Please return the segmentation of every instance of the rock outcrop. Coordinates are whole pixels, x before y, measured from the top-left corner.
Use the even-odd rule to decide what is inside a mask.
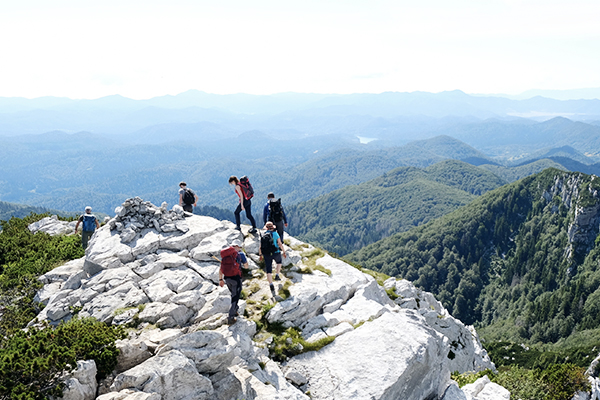
[[[328,255],[313,256],[315,248],[292,238],[286,238],[287,254],[282,282],[276,282],[280,297],[276,303],[266,288],[264,274],[257,266],[258,237],[245,236],[231,223],[185,213],[177,206],[171,211],[136,198],[128,200],[116,210],[116,216],[94,234],[83,259],[72,261],[40,277],[44,285],[36,298],[47,306],[31,324],[43,319],[55,324],[73,317],[73,312],[111,324],[135,327],[128,339],[117,341],[120,354],[117,367],[111,376],[98,383],[97,398],[102,400],[163,399],[310,399],[341,399],[438,399],[453,390],[449,373],[495,369],[474,330],[453,318],[431,294],[419,290],[407,281],[390,278],[381,287],[372,277],[345,263]],[[252,273],[244,282],[247,299],[240,303],[240,316],[234,326],[225,324],[231,297],[226,287],[220,289],[218,282],[219,263],[213,256],[236,239],[243,240]],[[263,323],[296,329],[307,343],[318,343],[321,338],[332,342],[316,351],[297,349],[296,353],[276,362],[271,357],[276,334],[258,328],[253,319],[262,309],[269,310],[262,318]],[[386,290],[396,293],[391,300]]]
[[[57,215],[52,215],[52,216],[43,218],[38,221],[33,223],[28,226],[29,230],[33,233],[39,232],[44,232],[51,235],[66,235],[73,234],[76,226],[77,221],[72,221],[70,222],[59,220]]]

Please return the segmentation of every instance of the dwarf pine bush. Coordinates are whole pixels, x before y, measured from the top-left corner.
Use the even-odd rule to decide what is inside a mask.
[[[93,319],[74,319],[55,328],[46,325],[24,329],[42,308],[33,301],[36,291],[42,286],[38,277],[66,261],[82,257],[84,253],[78,236],[51,236],[42,232],[32,234],[26,226],[46,216],[33,214],[22,219],[12,218],[8,221],[1,221],[0,244],[0,400],[11,399],[43,399],[60,396],[62,392],[62,372],[74,369],[78,360],[95,360],[98,371],[97,378],[104,378],[116,367],[118,351],[114,343],[118,339],[125,337],[123,329],[109,326]]]
[[[3,342],[0,352],[0,399],[44,399],[50,396],[60,396],[62,393],[61,372],[75,369],[77,360],[87,360],[92,359],[96,362],[98,380],[105,377],[116,367],[118,351],[115,345],[115,340],[125,338],[125,333],[122,328],[110,326],[92,319],[73,319],[54,328],[47,325],[41,328],[34,327],[17,332]]]

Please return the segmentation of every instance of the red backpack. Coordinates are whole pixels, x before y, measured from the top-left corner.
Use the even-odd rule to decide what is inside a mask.
[[[238,252],[233,247],[229,247],[220,251],[221,258],[221,271],[225,277],[241,276],[241,270],[239,265],[237,261]]]
[[[242,190],[245,200],[248,200],[252,198],[254,194],[254,191],[252,186],[247,176],[242,176],[239,181],[239,184],[242,189]]]

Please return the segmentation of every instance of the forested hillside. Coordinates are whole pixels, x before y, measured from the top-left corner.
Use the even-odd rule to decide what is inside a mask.
[[[43,207],[37,207],[0,201],[0,220],[8,221],[11,217],[22,218],[32,213],[40,214],[49,213],[57,213],[62,216],[71,216],[75,214],[70,213],[62,212],[54,210],[50,210]]]
[[[540,342],[554,342],[573,333],[598,327],[600,320],[600,240],[596,240],[600,219],[600,180],[594,176],[549,169],[487,193],[466,206],[427,224],[379,241],[351,254],[347,258],[370,269],[405,278],[434,293],[458,319],[484,327],[489,337],[499,337]]]
[[[414,167],[401,167],[388,172],[380,177],[358,185],[350,185],[314,199],[287,207],[288,220],[293,221],[289,227],[289,233],[309,242],[314,243],[338,254],[343,255],[395,233],[405,231],[448,213],[472,201],[477,196],[506,183],[485,169],[476,167],[460,161],[447,160],[423,169]]]

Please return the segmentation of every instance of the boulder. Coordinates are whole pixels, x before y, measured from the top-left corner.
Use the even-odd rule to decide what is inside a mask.
[[[510,400],[510,392],[506,389],[499,385],[490,381],[489,377],[486,375],[476,380],[474,383],[463,386],[461,390],[465,393],[467,400]]]
[[[140,364],[118,375],[111,386],[111,390],[117,392],[127,388],[139,390],[148,393],[156,393],[160,395],[162,400],[208,400],[213,399],[214,391],[210,380],[198,373],[193,362],[176,349],[151,358]]]
[[[79,360],[77,364],[76,370],[72,373],[70,378],[65,381],[65,388],[63,391],[63,399],[70,400],[94,400],[96,397],[97,384],[96,379],[97,368],[94,360]]]
[[[219,332],[208,330],[203,330],[192,333],[185,334],[170,342],[163,347],[158,351],[158,355],[164,354],[172,350],[176,350],[194,362],[197,370],[203,374],[212,374],[227,369],[236,355],[235,346],[228,343],[225,337]]]
[[[333,342],[317,352],[304,353],[289,360],[287,364],[288,368],[299,373],[308,379],[307,389],[311,394],[311,399],[386,399],[421,400],[427,398],[439,398],[443,394],[450,376],[447,360],[447,354],[442,335],[425,325],[422,317],[413,312],[387,312],[375,320],[364,324],[356,329],[337,338]]]

